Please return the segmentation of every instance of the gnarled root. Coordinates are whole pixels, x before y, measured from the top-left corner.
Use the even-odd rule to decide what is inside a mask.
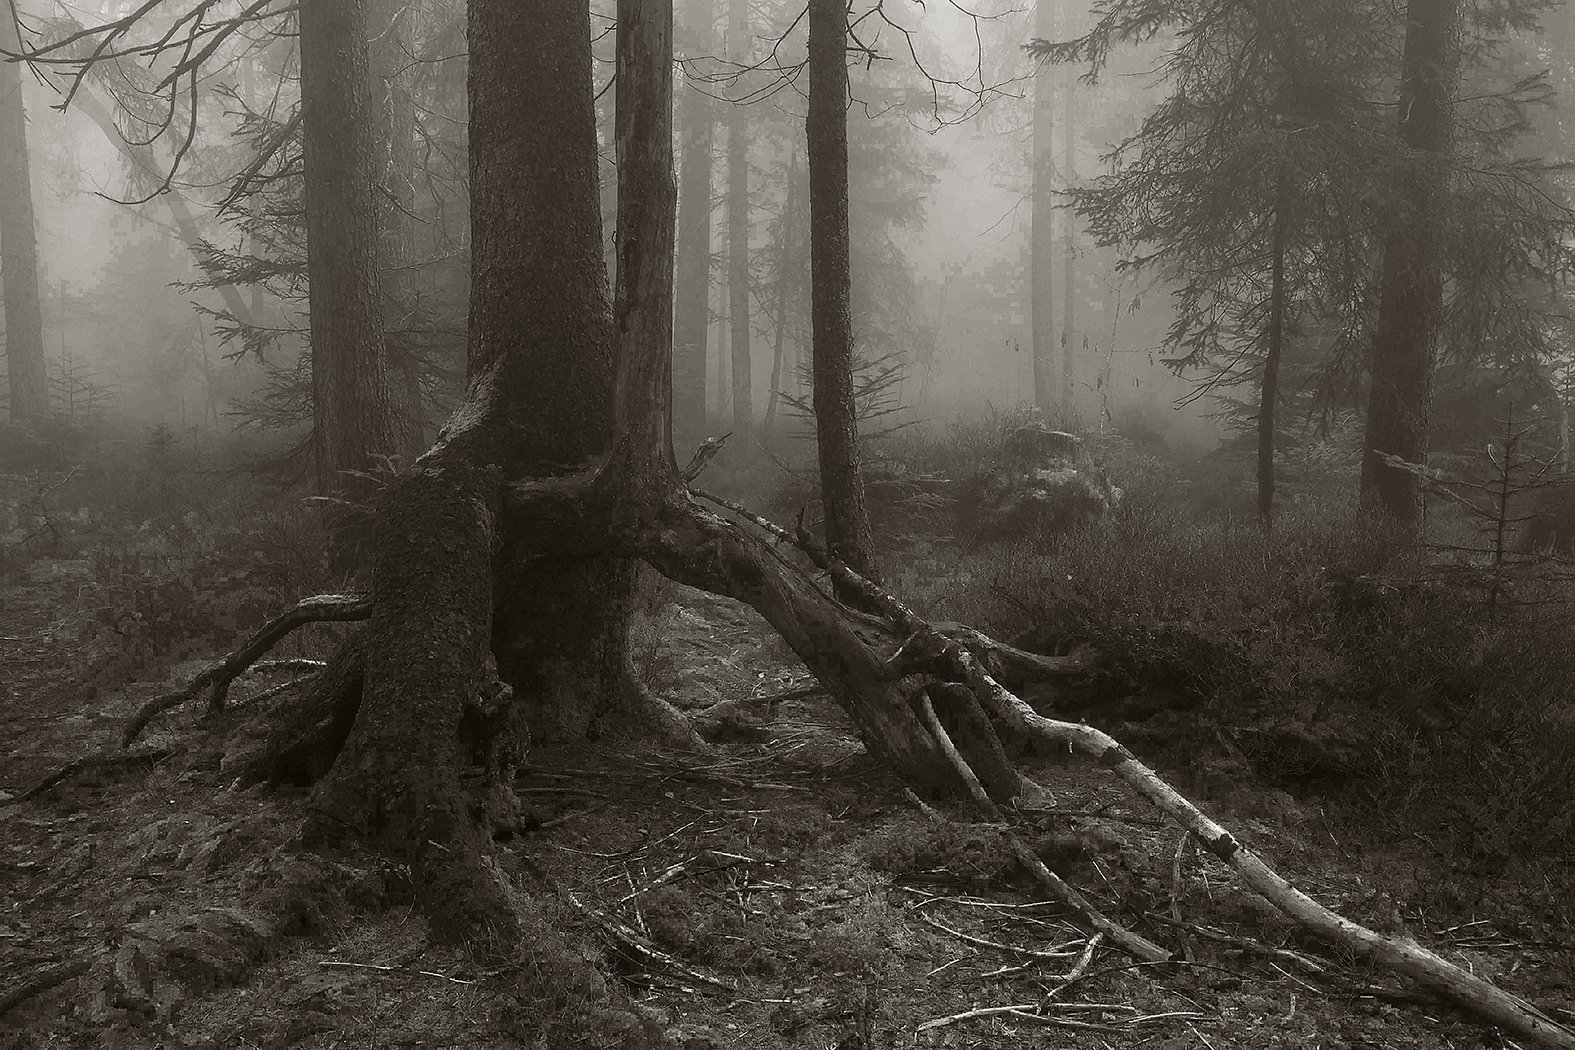
[[[129,747],[155,717],[184,703],[195,700],[206,689],[210,713],[222,710],[230,683],[243,674],[285,637],[301,626],[315,622],[338,622],[362,620],[370,616],[370,602],[365,596],[326,594],[307,598],[269,621],[240,647],[204,668],[183,688],[148,700],[141,706],[122,732],[121,747]]]
[[[220,769],[247,784],[261,782],[287,783],[303,786],[315,783],[331,767],[350,730],[360,706],[365,668],[365,656],[359,634],[343,642],[324,669],[302,688],[286,692],[278,703],[250,719],[232,736]]]

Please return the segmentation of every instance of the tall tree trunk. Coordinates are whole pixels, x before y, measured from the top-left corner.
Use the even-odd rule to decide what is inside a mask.
[[[1052,415],[1056,402],[1054,351],[1055,341],[1053,294],[1054,217],[1053,78],[1048,65],[1041,64],[1034,79],[1029,279],[1034,393],[1034,403],[1046,420]],[[1054,37],[1053,9],[1049,0],[1036,0],[1035,35],[1044,40]]]
[[[724,420],[730,417],[732,401],[730,332],[731,298],[724,286],[717,289],[717,328],[715,342],[716,381],[714,385],[716,396],[715,414]]]
[[[673,362],[672,424],[678,441],[688,446],[702,437],[707,425],[708,338],[710,318],[712,177],[714,127],[711,101],[695,83],[687,84],[680,103],[681,180],[677,224],[677,260]],[[686,51],[691,59],[711,53],[713,38],[714,0],[692,0],[685,8],[689,24],[684,34]]]
[[[1275,439],[1276,413],[1287,301],[1285,282],[1285,261],[1289,231],[1289,216],[1291,205],[1291,181],[1288,173],[1282,170],[1277,178],[1271,251],[1271,285],[1266,337],[1266,354],[1262,379],[1257,427],[1257,497],[1259,518],[1266,529],[1272,525],[1275,493]]]
[[[744,105],[735,103],[730,109],[728,123],[728,234],[730,351],[732,370],[733,429],[747,435],[754,425],[752,356],[751,351],[749,233],[750,207],[748,180],[748,116]],[[748,47],[747,0],[729,0],[728,54],[736,69],[747,63]],[[752,442],[740,442],[746,450],[752,447]]]
[[[1452,139],[1451,95],[1456,81],[1458,0],[1408,0],[1399,110],[1399,137],[1406,153],[1395,184],[1396,217],[1384,243],[1379,310],[1372,355],[1361,487],[1362,505],[1386,512],[1409,537],[1420,538],[1424,507],[1421,479],[1411,472],[1386,465],[1381,454],[1390,454],[1412,463],[1424,462],[1428,454],[1430,393],[1435,341],[1443,299],[1439,241],[1447,192],[1446,155]]]
[[[312,355],[314,453],[318,490],[326,494],[360,488],[346,472],[372,469],[376,456],[397,454],[404,442],[389,386],[378,265],[378,169],[374,149],[374,110],[369,69],[366,0],[302,0],[299,12],[310,326]]]
[[[414,0],[372,0],[369,12],[371,76],[377,122],[377,152],[379,160],[379,188],[382,198],[379,246],[385,332],[409,327],[414,305],[408,267],[412,261],[413,241],[416,112],[411,80],[416,38]],[[425,448],[425,424],[421,393],[420,359],[409,347],[398,353],[390,338],[388,345],[389,378],[401,429],[400,454],[408,463]]]
[[[1069,412],[1073,408],[1077,349],[1075,338],[1075,320],[1077,231],[1075,211],[1068,207],[1064,209],[1064,243],[1062,283],[1061,376],[1062,397]],[[1076,181],[1075,80],[1068,74],[1063,90],[1064,112],[1062,131],[1063,147],[1062,178],[1067,188],[1072,188]]]
[[[795,262],[793,236],[797,221],[796,208],[798,189],[798,156],[796,149],[790,156],[786,177],[785,197],[780,220],[777,292],[776,299],[777,315],[774,336],[773,359],[770,388],[763,430],[767,437],[773,434],[778,408],[783,392],[783,384],[788,376],[785,352],[789,294],[792,284],[790,276]]]
[[[470,115],[477,133],[470,144],[473,268],[467,400],[426,455],[392,485],[376,528],[371,619],[364,636],[365,674],[353,726],[317,791],[315,833],[356,830],[410,861],[426,905],[461,928],[508,924],[510,901],[488,862],[487,820],[510,820],[510,781],[527,742],[519,720],[528,718],[537,742],[589,731],[597,715],[627,702],[632,688],[625,643],[632,578],[630,563],[588,555],[607,539],[589,535],[580,495],[567,500],[558,516],[521,520],[508,498],[510,483],[575,474],[607,450],[614,421],[613,320],[603,262],[588,10],[575,0],[472,0],[468,10]],[[481,742],[497,789],[478,824],[460,772],[473,764]],[[560,527],[554,558],[537,558],[555,524]],[[660,310],[671,310],[670,292],[662,292]]]
[[[43,419],[51,413],[43,336],[36,235],[24,101],[22,92],[21,63],[0,60],[0,279],[3,289],[10,420],[20,422]],[[0,12],[0,49],[19,54],[21,50],[14,13],[8,9]]]
[[[839,0],[809,0],[809,100],[807,126],[811,241],[813,400],[827,544],[835,555],[866,577],[873,573],[873,541],[865,507],[859,460],[858,425],[852,378],[852,336],[847,124],[846,113],[848,93],[845,5]]]

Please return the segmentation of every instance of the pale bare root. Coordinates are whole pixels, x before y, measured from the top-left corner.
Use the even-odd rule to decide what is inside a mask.
[[[937,715],[928,696],[921,700],[924,716],[931,731],[967,786],[975,802],[995,821],[1001,824],[1003,832],[1016,857],[1049,892],[1078,911],[1091,927],[1138,960],[1145,962],[1165,962],[1171,959],[1171,953],[1153,942],[1121,926],[1104,914],[1076,889],[1052,872],[1024,841],[1005,822],[999,809],[958,750]]]
[[[200,694],[207,690],[209,711],[222,710],[229,685],[255,665],[280,641],[301,626],[316,622],[341,622],[366,620],[371,614],[371,599],[360,595],[323,594],[307,598],[269,621],[241,646],[206,667],[181,689],[152,698],[141,706],[122,732],[121,747],[129,747],[152,720],[168,710],[197,699]]]
[[[861,594],[909,636],[903,652],[945,666],[973,692],[982,706],[1005,725],[1026,735],[1064,745],[1094,760],[1195,836],[1248,887],[1317,938],[1386,967],[1533,1045],[1561,1050],[1575,1050],[1575,1033],[1518,997],[1453,964],[1409,938],[1388,937],[1341,916],[1298,889],[1107,734],[1088,725],[1045,718],[996,680],[968,644],[937,629],[904,603],[834,559],[805,534],[793,534],[731,502],[696,491],[800,549],[834,581]],[[969,786],[988,804],[989,800],[975,777]],[[1142,958],[1148,949],[1133,942],[1127,949]],[[936,723],[931,728],[945,749],[944,730]]]

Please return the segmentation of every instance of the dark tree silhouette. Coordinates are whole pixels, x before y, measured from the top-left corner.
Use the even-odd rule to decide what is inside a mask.
[[[305,0],[300,9],[301,83],[313,392],[314,460],[319,492],[333,494],[359,489],[350,473],[373,470],[377,458],[403,452],[399,419],[390,390],[379,278],[378,168],[374,151],[374,109],[369,68],[366,0]]]
[[[865,506],[859,462],[858,426],[852,378],[853,348],[850,293],[847,114],[848,91],[846,10],[840,0],[809,0],[809,104],[807,121],[810,229],[813,402],[827,543],[833,553],[861,574],[873,575],[873,542]]]
[[[677,225],[677,263],[675,313],[676,336],[673,351],[673,422],[680,438],[693,443],[703,434],[707,418],[706,383],[710,313],[712,181],[714,124],[712,100],[692,81],[697,74],[694,57],[709,54],[713,41],[714,0],[692,0],[684,8],[686,26],[683,37],[690,62],[685,66],[687,77],[679,105],[680,163],[681,167]]]
[[[1428,454],[1429,409],[1435,345],[1443,299],[1442,230],[1448,191],[1448,167],[1443,161],[1453,139],[1451,101],[1457,77],[1459,0],[1408,0],[1399,105],[1399,137],[1407,152],[1398,167],[1394,198],[1396,209],[1384,244],[1378,320],[1372,348],[1370,385],[1361,482],[1362,504],[1383,510],[1408,534],[1419,535],[1424,520],[1422,480],[1413,472],[1387,465],[1383,457],[1390,454],[1410,463],[1424,463]]]

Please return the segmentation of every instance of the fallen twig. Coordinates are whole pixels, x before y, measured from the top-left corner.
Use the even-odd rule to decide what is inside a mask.
[[[694,981],[729,991],[737,991],[737,985],[688,966],[669,954],[658,949],[636,931],[620,920],[583,902],[572,892],[564,891],[564,896],[572,905],[595,921],[612,941],[624,950],[657,966],[677,973]]]
[[[474,985],[477,980],[452,977],[442,973],[409,967],[325,960],[318,963],[320,968],[352,968],[394,974],[403,974],[436,978],[460,985]]]

